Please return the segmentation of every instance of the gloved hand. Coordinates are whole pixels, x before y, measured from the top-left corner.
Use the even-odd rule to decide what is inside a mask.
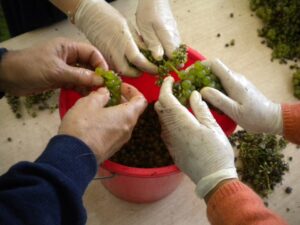
[[[176,98],[172,93],[172,87],[174,80],[172,77],[167,77],[164,81],[162,85],[158,102],[155,105],[156,112],[158,113],[162,128],[162,137],[175,163],[182,171],[188,175],[197,186],[196,191],[198,195],[202,198],[210,192],[217,184],[226,179],[233,178],[237,178],[236,169],[234,163],[234,154],[231,146],[227,138],[220,127],[216,122],[204,101],[202,101],[201,96],[198,91],[193,92],[190,98],[190,104],[195,116],[192,115]]]
[[[109,91],[105,88],[101,88],[78,100],[74,106],[69,110],[63,119],[59,129],[59,134],[64,134],[76,137],[86,143],[94,153],[99,163],[107,159],[122,147],[129,139],[133,129],[140,115],[144,110],[147,105],[147,101],[141,93],[137,89],[130,85],[123,83],[121,88],[121,92],[125,103],[115,106],[104,108],[109,99]]]
[[[41,44],[37,46],[22,50],[14,51],[10,51],[4,55],[0,65],[0,90],[7,92],[14,95],[27,95],[41,92],[47,90],[63,87],[99,86],[103,84],[103,78],[96,76],[93,70],[86,69],[73,66],[72,65],[76,63],[81,63],[93,68],[99,66],[105,69],[109,69],[101,53],[93,46],[88,44],[75,42],[74,41],[62,38],[58,38],[50,42]]]
[[[82,0],[75,14],[75,24],[79,29],[83,31],[92,44],[98,48],[104,56],[108,63],[111,69],[113,69],[117,72],[129,76],[138,76],[139,72],[128,64],[130,63],[142,70],[153,74],[157,73],[157,67],[148,61],[139,50],[129,30],[129,28],[125,18],[109,4],[102,0]]]
[[[224,65],[220,60],[217,59],[210,62],[212,71],[221,81],[224,88],[229,96],[226,96],[216,89],[205,87],[201,91],[203,98],[232,118],[235,122],[248,131],[260,133],[263,132],[275,134],[282,134],[283,126],[281,106],[280,104],[276,104],[269,100],[261,93],[257,90],[253,84],[248,81],[245,77],[237,74]]]
[[[172,57],[172,52],[178,48],[180,44],[180,37],[179,33],[177,29],[177,25],[172,13],[168,0],[139,0],[139,1],[136,13],[136,21],[140,32],[147,47],[152,53],[153,57],[156,59],[161,59],[164,53],[170,58]]]

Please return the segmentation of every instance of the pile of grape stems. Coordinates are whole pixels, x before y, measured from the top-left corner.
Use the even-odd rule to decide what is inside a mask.
[[[263,22],[263,27],[258,30],[258,34],[265,39],[262,43],[264,43],[273,50],[272,55],[272,59],[279,59],[279,62],[285,64],[290,63],[290,69],[294,71],[292,80],[294,91],[294,96],[300,99],[300,69],[299,65],[300,55],[300,0],[250,0],[250,7]]]
[[[11,94],[6,94],[7,103],[9,104],[12,111],[18,119],[22,118],[23,114],[22,112],[23,104],[28,114],[32,117],[37,117],[38,113],[37,112],[38,110],[42,111],[43,110],[47,110],[51,113],[55,111],[58,107],[57,103],[50,104],[49,101],[54,95],[55,91],[47,91],[39,94],[23,97],[24,99],[25,97],[24,104],[21,103],[23,102],[21,99],[22,97],[10,95]]]

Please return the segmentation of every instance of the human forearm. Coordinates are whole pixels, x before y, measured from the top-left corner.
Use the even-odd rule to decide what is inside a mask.
[[[67,15],[70,16],[74,15],[82,0],[50,0],[50,2]]]
[[[241,182],[237,180],[233,180],[223,184],[212,194],[207,203],[207,212],[208,218],[212,225],[220,225],[235,224],[254,225],[252,224],[261,225],[280,225],[287,224],[284,220],[267,208],[265,206],[259,196],[253,191],[248,187]]]
[[[239,179],[228,179],[224,180],[219,183],[205,196],[204,195],[204,199],[207,205],[207,203],[208,203],[210,199],[214,194],[216,192],[224,185],[227,183],[229,183],[233,181],[237,181]]]
[[[46,43],[42,43],[30,48],[14,51],[10,51],[3,56],[0,65],[0,90],[7,92],[13,95],[27,95],[39,93],[46,90],[65,87],[92,86],[98,86],[103,84],[103,79],[95,74],[93,70],[97,67],[102,67],[103,69],[107,69],[107,65],[100,52],[94,47],[88,44],[75,42],[74,41],[62,38],[57,38]],[[74,66],[77,62],[88,66],[92,68],[92,70]]]
[[[3,48],[0,48],[0,99],[1,98],[4,96],[4,91],[2,77],[4,75],[1,75],[2,74],[1,70],[2,64],[2,60],[3,56],[7,53],[7,49]]]
[[[18,68],[18,57],[23,54],[19,51],[6,51],[1,58],[0,67],[0,91],[5,92],[12,93],[12,90],[21,88],[20,85],[23,85],[23,78],[18,75],[18,82],[15,82],[14,70]],[[22,72],[26,73],[26,70]]]
[[[294,143],[299,144],[300,144],[300,105],[299,103],[297,104],[282,104],[282,108],[283,122],[283,134],[285,138]]]
[[[82,201],[82,196],[87,186],[97,172],[97,163],[94,155],[84,143],[76,138],[64,135],[54,137],[49,143],[46,149],[38,159],[34,163],[28,162],[22,162],[15,165],[5,174],[0,177],[0,224],[42,224],[46,225],[59,224],[85,224],[86,220],[86,213]]]

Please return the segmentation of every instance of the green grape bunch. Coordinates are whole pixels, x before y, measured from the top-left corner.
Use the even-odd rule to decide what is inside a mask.
[[[172,71],[176,72],[180,80],[174,84],[173,88],[173,92],[181,104],[187,106],[188,100],[192,92],[192,91],[196,90],[200,91],[203,87],[211,87],[219,90],[225,93],[220,81],[212,72],[210,68],[198,61],[189,68],[185,70],[178,71],[177,67],[178,68],[183,65],[187,62],[187,46],[183,44],[172,53],[172,58],[168,60],[167,56],[163,56],[163,59],[159,61],[154,59],[150,51],[148,50],[141,49],[141,51],[149,61],[158,66],[158,75],[157,84],[160,86],[162,83],[164,78]]]
[[[300,59],[300,0],[282,0],[278,1],[274,0],[250,0],[250,7],[263,22],[263,27],[260,29],[258,31],[259,36],[264,37],[266,42],[267,46],[273,49],[272,58],[280,59],[280,62],[284,63],[286,59]]]
[[[221,91],[221,92],[225,93],[225,91],[222,86],[220,81],[217,76],[213,74],[209,66],[205,65],[199,61],[197,61],[191,66],[185,70],[179,71],[175,68],[173,68],[174,70],[177,74],[180,79],[179,81],[175,82],[174,86],[173,87],[173,92],[175,96],[176,96],[180,103],[186,106],[188,105],[188,100],[191,94],[194,90],[200,91],[203,87],[211,87]]]
[[[106,86],[110,93],[110,99],[107,105],[108,106],[112,106],[120,104],[121,100],[121,87],[122,81],[118,74],[111,70],[107,71],[106,71],[99,67],[97,67],[95,71],[96,74],[104,79],[104,85]]]

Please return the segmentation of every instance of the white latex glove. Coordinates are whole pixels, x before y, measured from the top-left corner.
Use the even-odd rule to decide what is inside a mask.
[[[140,32],[147,47],[152,53],[152,54],[155,59],[161,59],[164,53],[170,58],[172,57],[172,52],[178,48],[180,44],[180,36],[178,31],[176,22],[173,16],[168,0],[139,0],[136,15],[136,21]]]
[[[128,64],[129,62],[144,71],[151,73],[157,73],[157,67],[148,61],[139,50],[130,32],[125,18],[109,4],[102,0],[82,0],[75,14],[75,25],[84,32],[89,41],[99,49],[108,63],[111,69],[113,69],[117,72],[129,76],[138,76],[139,72]]]
[[[207,194],[220,182],[226,179],[233,178],[237,178],[236,169],[234,163],[234,154],[231,146],[227,138],[220,127],[214,119],[205,102],[201,100],[201,95],[195,90],[190,97],[190,104],[195,115],[194,117],[184,106],[183,107],[172,93],[172,87],[174,80],[172,77],[167,77],[164,81],[160,93],[159,100],[155,105],[156,112],[158,113],[162,127],[162,137],[174,160],[175,164],[197,184],[196,192],[202,199]]]
[[[248,131],[256,133],[267,132],[265,133],[282,134],[283,127],[281,106],[280,104],[276,104],[267,99],[264,95],[257,90],[255,86],[251,83],[243,76],[232,71],[218,59],[216,59],[208,63],[211,67],[213,73],[218,76],[222,84],[228,95],[227,96],[215,89],[207,87],[202,89],[201,92],[203,98],[232,118],[235,122]]]

